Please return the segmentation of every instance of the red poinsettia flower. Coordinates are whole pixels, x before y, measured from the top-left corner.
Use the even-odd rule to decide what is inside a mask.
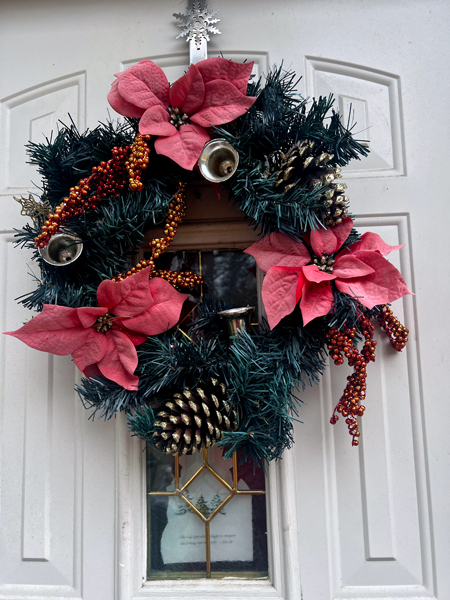
[[[162,69],[149,60],[145,59],[121,73],[117,73],[108,96],[109,104],[121,115],[140,119],[139,128],[140,133],[159,136],[155,144],[156,152],[167,156],[184,168],[189,170],[195,167],[205,143],[211,138],[205,128],[230,122],[245,113],[255,101],[255,97],[246,96],[247,86],[252,69],[253,63],[235,63],[222,58],[211,58],[190,66],[187,73],[170,86]]]
[[[149,280],[149,267],[120,282],[104,281],[98,286],[97,299],[100,306],[75,308],[53,305],[45,305],[42,312],[16,331],[6,333],[21,340],[32,348],[62,356],[71,354],[76,365],[88,377],[100,374],[129,390],[137,390],[139,378],[133,374],[138,364],[138,359],[135,347],[146,340],[147,336],[159,334],[174,326],[178,321],[182,306],[188,295],[177,292],[167,281],[157,278]]]
[[[331,258],[342,246],[349,236],[353,223],[349,216],[340,224],[329,229],[319,229],[310,232],[309,241],[316,258],[314,264],[307,246],[280,233],[273,233],[244,251],[252,255],[261,269],[266,273],[262,290],[262,296],[270,328],[275,327],[281,319],[292,312],[299,301],[304,325],[317,317],[326,315],[332,308],[333,296],[330,281],[334,280],[337,288],[342,292],[352,296],[369,309],[377,305],[391,302],[407,294],[411,294],[398,270],[382,256],[404,246],[389,246],[376,233],[366,233],[362,235],[361,240]]]

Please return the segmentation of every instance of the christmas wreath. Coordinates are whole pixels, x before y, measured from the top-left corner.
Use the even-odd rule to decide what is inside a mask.
[[[162,452],[182,455],[219,443],[228,455],[236,451],[260,461],[277,459],[292,442],[292,423],[300,403],[295,392],[318,381],[325,367],[327,351],[338,366],[346,360],[354,369],[330,419],[333,424],[343,415],[355,446],[359,443],[358,419],[365,413],[366,365],[375,359],[374,320],[387,332],[396,350],[404,348],[408,332],[395,318],[387,304],[410,293],[398,271],[383,257],[401,246],[389,246],[375,233],[358,234],[353,225],[340,168],[368,153],[343,124],[330,96],[306,101],[296,93],[296,75],[277,68],[262,81],[250,81],[252,66],[214,57],[190,66],[188,72],[170,86],[162,70],[147,59],[117,74],[108,97],[110,106],[126,118],[80,134],[72,122],[44,144],[29,143],[27,149],[32,163],[37,165],[43,181],[41,195],[18,199],[32,222],[16,233],[19,246],[33,249],[33,257],[42,271],[35,290],[19,299],[23,305],[41,312],[11,335],[38,350],[71,357],[85,376],[77,390],[85,406],[106,419],[125,410],[131,432]],[[208,295],[208,282],[197,272],[164,270],[159,263],[182,223],[185,209],[185,189],[201,175],[224,186],[229,198],[261,233],[261,240],[245,250],[265,274],[262,296],[267,319],[256,326],[245,319],[251,309],[231,305]],[[132,257],[150,227],[163,224],[164,236],[151,241],[147,258],[137,261]],[[196,310],[186,319],[187,297],[195,300]],[[232,335],[224,327],[224,316],[233,319]]]

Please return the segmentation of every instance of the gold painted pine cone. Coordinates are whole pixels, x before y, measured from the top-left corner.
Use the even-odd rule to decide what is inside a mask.
[[[207,384],[201,384],[193,390],[187,388],[181,393],[174,393],[172,401],[166,402],[164,409],[158,413],[154,424],[155,430],[153,434],[156,448],[168,454],[182,455],[210,447],[223,438],[224,432],[235,431],[237,427],[237,409],[232,408],[228,400],[228,393],[224,384],[212,377]]]
[[[275,188],[280,192],[287,193],[297,185],[308,185],[312,187],[321,187],[328,184],[329,188],[319,200],[325,204],[325,224],[330,227],[339,223],[348,215],[348,197],[343,193],[347,186],[342,183],[334,183],[335,180],[341,178],[339,167],[326,166],[334,156],[326,152],[315,153],[315,141],[303,140],[295,144],[284,153],[280,151],[280,165],[276,175]]]

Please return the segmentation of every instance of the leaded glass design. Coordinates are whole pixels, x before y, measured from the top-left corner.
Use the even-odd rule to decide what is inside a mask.
[[[267,546],[264,471],[249,462],[239,465],[239,457],[235,454],[231,459],[224,459],[220,448],[211,448],[199,454],[172,457],[147,449],[148,547],[148,579],[202,578],[231,576],[252,577],[267,577]]]

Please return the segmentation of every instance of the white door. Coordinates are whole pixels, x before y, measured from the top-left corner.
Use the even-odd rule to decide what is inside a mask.
[[[0,599],[37,598],[99,600],[142,598],[283,598],[287,600],[343,599],[450,598],[449,539],[447,396],[449,387],[449,341],[446,306],[449,290],[447,250],[447,172],[449,163],[448,4],[435,0],[372,2],[365,0],[256,1],[210,0],[211,7],[220,9],[222,35],[211,39],[209,56],[221,53],[235,60],[254,59],[261,74],[275,62],[304,75],[299,91],[307,95],[335,93],[340,110],[354,109],[361,137],[370,139],[371,156],[344,172],[353,211],[357,214],[357,227],[378,232],[389,244],[406,243],[396,263],[416,295],[394,303],[394,310],[411,331],[408,349],[398,356],[381,335],[377,361],[369,370],[367,411],[362,424],[362,445],[352,449],[344,423],[331,427],[328,418],[345,385],[345,369],[331,366],[319,387],[306,391],[294,448],[269,473],[269,514],[271,581],[145,582],[144,553],[145,545],[144,474],[140,444],[129,437],[121,418],[107,423],[90,422],[73,390],[77,375],[70,359],[40,354],[11,339],[0,339],[1,385]],[[38,142],[70,114],[81,131],[107,117],[106,95],[115,72],[143,58],[151,58],[165,69],[172,82],[188,63],[187,45],[179,40],[172,13],[184,11],[185,2],[156,0],[105,1],[4,0],[1,4],[0,202],[1,330],[17,329],[30,315],[13,301],[33,285],[25,254],[12,246],[13,230],[26,223],[11,196],[33,191],[40,180],[26,161],[24,145],[29,138]]]

